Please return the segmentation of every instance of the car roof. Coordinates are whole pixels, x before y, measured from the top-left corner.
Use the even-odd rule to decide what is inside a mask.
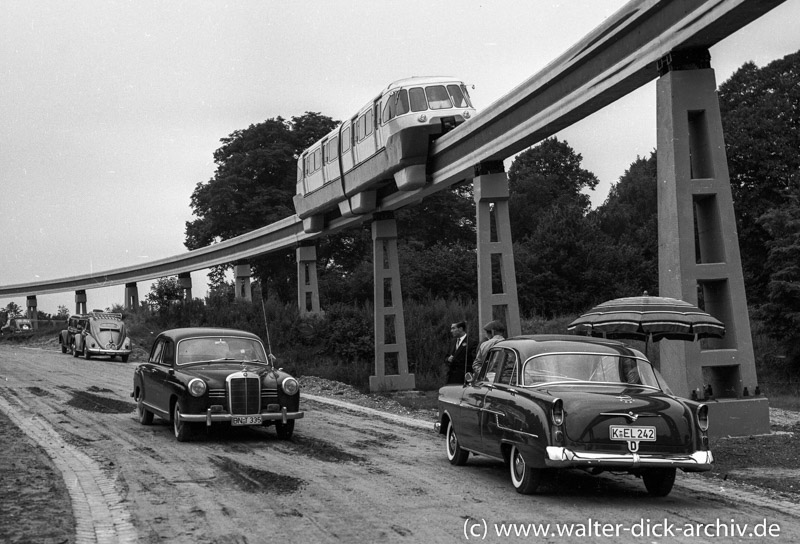
[[[227,328],[205,327],[189,327],[187,328],[179,328],[167,330],[160,333],[159,337],[165,336],[176,342],[187,338],[206,337],[233,336],[251,338],[260,341],[260,337],[253,333],[241,330]]]
[[[505,347],[515,349],[525,358],[546,353],[563,352],[586,352],[616,354],[632,356],[639,354],[637,350],[619,341],[587,336],[571,335],[521,335],[506,339],[497,343],[494,347]]]

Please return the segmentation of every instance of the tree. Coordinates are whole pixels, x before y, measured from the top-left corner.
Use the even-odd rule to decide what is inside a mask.
[[[278,221],[294,213],[292,200],[296,189],[296,161],[302,151],[334,128],[337,122],[318,113],[307,112],[302,116],[293,118],[289,121],[277,117],[235,132],[220,141],[224,144],[213,154],[217,169],[213,178],[206,183],[198,183],[191,197],[190,205],[196,218],[186,223],[186,247],[191,250],[235,237]],[[255,274],[266,286],[276,288],[284,297],[287,286],[294,285],[294,255],[277,253],[251,261]],[[224,274],[218,269],[211,275],[212,283],[222,281]]]
[[[768,334],[779,341],[787,357],[789,368],[800,369],[800,174],[795,174],[793,187],[789,192],[789,197],[786,205],[769,211],[762,215],[758,222],[772,238],[767,245],[768,255],[765,268],[769,276],[767,301],[761,308],[759,314],[768,326]]]
[[[146,299],[147,303],[154,309],[159,311],[167,308],[176,302],[183,299],[183,290],[177,277],[173,276],[172,277],[162,278],[158,279],[155,283],[151,285],[151,291],[147,294]]]
[[[604,253],[610,260],[605,261],[613,268],[605,273],[611,278],[621,296],[635,296],[646,290],[653,294],[658,294],[658,231],[656,154],[654,150],[647,159],[638,157],[611,188],[605,202],[591,213],[600,229],[608,238]]]
[[[598,183],[597,176],[579,166],[583,157],[574,151],[566,141],[559,141],[556,137],[546,139],[538,145],[522,153],[516,157],[508,171],[510,200],[509,207],[512,235],[512,239],[521,240],[535,231],[540,221],[541,213],[555,206],[574,206],[586,213],[590,209],[591,203],[590,198],[581,191],[588,189],[594,189]]]
[[[64,320],[68,319],[70,315],[70,311],[67,307],[63,305],[59,305],[58,308],[57,315],[56,313],[56,318],[60,320]]]
[[[748,299],[757,304],[767,300],[769,276],[763,265],[767,258],[770,236],[764,223],[759,223],[759,218],[770,210],[781,207],[793,182],[797,183],[795,175],[800,166],[800,51],[759,68],[752,62],[746,63],[719,87],[718,93],[738,229]]]
[[[7,315],[7,319],[22,317],[23,315],[21,308],[16,303],[12,301],[7,304],[5,311]]]

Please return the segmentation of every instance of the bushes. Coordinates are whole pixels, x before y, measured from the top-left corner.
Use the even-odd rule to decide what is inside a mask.
[[[312,375],[344,382],[363,389],[368,388],[369,377],[374,374],[374,351],[373,308],[371,303],[356,305],[334,304],[321,316],[301,317],[295,304],[282,304],[272,299],[266,301],[263,308],[259,297],[254,301],[230,300],[226,297],[213,297],[204,301],[199,299],[167,306],[156,312],[141,311],[124,315],[135,346],[149,352],[153,340],[160,331],[172,328],[209,326],[235,328],[252,332],[260,336],[278,358],[278,365],[297,376]],[[444,384],[445,377],[443,366],[449,339],[449,324],[466,319],[471,338],[478,338],[477,308],[474,303],[438,299],[426,304],[409,300],[404,304],[409,371],[415,374],[416,388],[422,390],[434,390]],[[264,320],[264,309],[269,330],[269,339]]]

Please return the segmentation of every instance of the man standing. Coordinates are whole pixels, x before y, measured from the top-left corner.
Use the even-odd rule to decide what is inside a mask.
[[[476,356],[472,364],[473,372],[477,375],[484,361],[486,355],[492,346],[505,338],[506,329],[502,322],[494,320],[484,326],[484,331],[488,339],[482,343],[479,348]]]
[[[469,364],[473,359],[475,351],[476,342],[470,342],[467,336],[466,329],[466,321],[451,324],[450,330],[453,340],[449,348],[447,357],[445,362],[448,366],[447,384],[457,383],[460,384],[464,383],[464,375],[471,370]]]

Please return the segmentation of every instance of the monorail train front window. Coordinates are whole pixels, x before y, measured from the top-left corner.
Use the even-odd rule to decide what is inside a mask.
[[[428,100],[428,104],[431,110],[445,109],[454,107],[453,106],[448,92],[444,85],[427,86],[425,89]]]
[[[471,101],[471,99],[467,90],[466,86],[462,84],[461,86],[460,84],[460,89],[461,89],[465,99],[468,107],[472,108],[473,107]]]
[[[455,108],[465,108],[469,107],[468,103],[465,97],[461,87],[458,85],[452,84],[447,86],[447,89],[453,102]]]
[[[415,112],[424,111],[428,109],[426,96],[424,90],[420,87],[416,87],[409,90],[409,93],[411,105],[411,111]]]
[[[405,114],[409,111],[409,106],[408,93],[404,88],[391,94],[388,98],[382,114],[382,121],[385,123],[397,116]]]

